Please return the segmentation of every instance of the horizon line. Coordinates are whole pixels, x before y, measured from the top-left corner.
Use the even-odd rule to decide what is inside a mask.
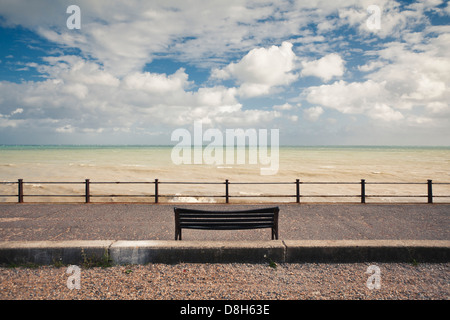
[[[0,144],[0,147],[174,147],[177,145],[165,144]],[[401,145],[367,144],[369,145],[353,144],[316,144],[306,145],[280,144],[279,147],[325,147],[323,148],[332,147],[349,147],[372,148],[380,147],[385,148],[450,148],[450,145],[415,145],[411,144]],[[184,147],[193,147],[198,145],[187,145]],[[204,147],[208,146],[208,143],[201,146]],[[245,147],[249,147],[247,144]],[[224,145],[225,148],[227,145]]]

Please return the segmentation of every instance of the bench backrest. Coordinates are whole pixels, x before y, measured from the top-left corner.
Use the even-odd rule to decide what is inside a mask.
[[[245,210],[229,211],[205,210],[178,208],[175,207],[175,229],[181,231],[182,228],[193,229],[204,229],[227,230],[249,229],[266,228],[272,228],[273,232],[273,237],[277,238],[278,228],[278,218],[279,208],[275,207],[258,209]]]

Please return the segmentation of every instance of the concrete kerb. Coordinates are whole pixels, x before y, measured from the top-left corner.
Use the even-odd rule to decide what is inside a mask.
[[[291,241],[285,240],[286,250],[285,261],[290,262],[370,262],[446,262],[450,261],[450,241],[444,240],[335,240]]]
[[[450,262],[450,241],[432,240],[294,240],[256,241],[173,241],[150,240],[144,241],[104,240],[102,241],[8,241],[0,242],[0,264],[72,264],[81,265],[87,262],[93,263],[107,260],[112,264],[120,265],[129,264],[164,263],[168,264],[185,263],[266,263],[272,261],[290,263],[315,262]]]
[[[117,241],[110,247],[111,257],[114,262],[120,264],[167,263],[177,263],[181,262],[192,263],[229,263],[233,262],[254,263],[261,263],[270,259],[283,262],[284,258],[285,247],[281,241],[246,241],[242,242],[234,241]]]
[[[35,264],[41,265],[58,264],[82,264],[82,263],[103,261],[109,254],[109,248],[114,241],[103,240],[97,241],[8,241],[0,242],[0,264],[14,265]]]

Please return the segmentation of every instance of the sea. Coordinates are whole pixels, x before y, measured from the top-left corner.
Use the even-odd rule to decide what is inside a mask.
[[[179,162],[179,150],[174,154],[174,146],[50,145],[2,145],[0,149],[0,202],[18,202],[18,179],[23,179],[24,202],[86,202],[86,179],[89,179],[90,202],[154,202],[157,178],[158,203],[225,203],[228,188],[229,203],[281,203],[298,201],[302,203],[329,202],[361,202],[361,182],[364,178],[366,203],[391,203],[396,202],[427,203],[428,180],[433,180],[433,203],[450,202],[450,147],[344,146],[280,146],[277,154],[269,152],[272,156],[270,164],[258,155],[251,161],[253,150],[246,149],[244,161],[237,161],[238,150],[235,150],[235,161],[226,161],[225,154],[222,162],[218,156],[215,161],[203,161],[194,161],[194,152],[190,153],[192,161]],[[265,175],[262,168],[276,168]]]

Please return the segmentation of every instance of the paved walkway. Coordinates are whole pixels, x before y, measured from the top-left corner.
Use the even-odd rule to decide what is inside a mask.
[[[0,204],[0,241],[87,240],[174,240],[174,223],[173,204],[26,204]],[[279,240],[450,240],[450,204],[288,204],[280,204]],[[183,240],[270,240],[270,229],[261,230],[217,231],[183,230]],[[234,210],[246,208],[266,207],[271,205],[208,205],[177,205],[181,207],[200,207],[206,209]]]

